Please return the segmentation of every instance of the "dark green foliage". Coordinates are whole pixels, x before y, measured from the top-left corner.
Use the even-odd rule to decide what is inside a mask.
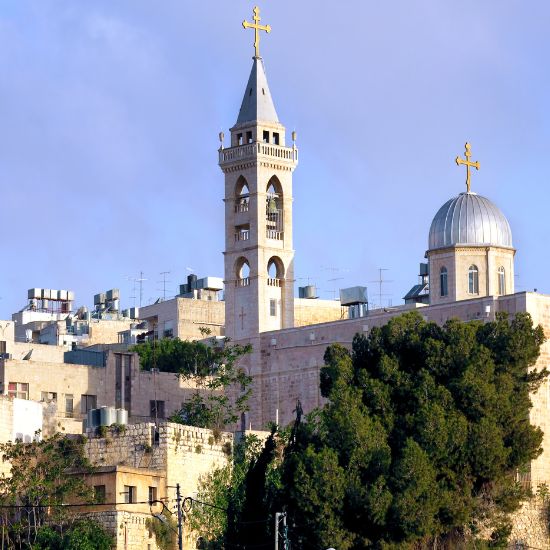
[[[219,430],[236,423],[241,413],[248,410],[248,401],[250,396],[252,379],[245,371],[236,364],[237,360],[251,352],[251,346],[230,345],[227,340],[221,348],[213,342],[211,347],[199,342],[180,342],[190,349],[203,350],[196,355],[193,369],[189,370],[189,364],[179,363],[184,366],[179,371],[175,371],[180,378],[191,380],[195,383],[197,389],[182,406],[181,410],[170,417],[171,421],[193,426]]]
[[[530,394],[548,374],[530,369],[536,362],[544,336],[541,327],[533,328],[529,314],[519,314],[511,321],[501,314],[494,323],[448,321],[443,327],[424,321],[416,312],[396,317],[383,327],[373,329],[368,337],[355,336],[352,354],[340,345],[330,346],[325,355],[326,366],[321,371],[321,391],[330,403],[298,426],[282,466],[283,485],[273,506],[288,511],[291,537],[294,547],[336,548],[340,550],[370,548],[406,548],[436,540],[441,542],[464,539],[478,521],[494,525],[489,547],[504,545],[510,529],[505,515],[517,507],[523,494],[513,480],[516,470],[541,454],[542,432],[529,424]]]
[[[245,540],[249,543],[254,540],[272,543],[272,511],[269,507],[273,501],[274,492],[280,490],[280,463],[281,449],[288,434],[280,433],[276,438],[272,435],[265,447],[256,435],[249,435],[235,445],[233,463],[212,472],[200,485],[197,499],[212,506],[195,503],[187,519],[194,531],[200,535],[202,542],[201,548],[212,550],[241,547]]]
[[[11,464],[10,476],[0,476],[0,506],[19,506],[19,508],[3,508],[0,512],[1,516],[0,521],[6,528],[3,532],[4,542],[9,548],[29,548],[35,544],[43,544],[39,548],[55,548],[54,544],[60,544],[59,548],[67,549],[108,548],[109,546],[94,546],[95,542],[87,546],[77,546],[78,539],[95,541],[93,533],[98,532],[97,545],[101,542],[104,533],[95,523],[85,522],[75,522],[70,508],[59,506],[68,502],[78,500],[86,502],[93,502],[93,490],[86,482],[86,474],[92,472],[92,468],[84,453],[84,438],[80,437],[71,438],[58,434],[50,438],[30,443],[23,443],[19,441],[0,444],[0,455]],[[67,475],[69,470],[78,471],[78,475]]]
[[[36,542],[32,545],[32,550],[110,550],[114,542],[114,538],[106,532],[100,524],[94,521],[85,519],[76,521],[66,529],[61,531],[48,526],[41,527],[37,533]]]
[[[161,372],[171,372],[177,374],[192,374],[205,376],[214,373],[218,365],[219,351],[214,345],[209,345],[202,342],[181,340],[177,338],[165,338],[138,344],[130,349],[139,355],[141,369],[146,370],[157,368]]]

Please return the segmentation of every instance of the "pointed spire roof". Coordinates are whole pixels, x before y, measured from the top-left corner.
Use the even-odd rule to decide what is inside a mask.
[[[279,122],[268,84],[262,57],[254,57],[254,61],[237,120],[237,125],[249,122],[260,121]]]

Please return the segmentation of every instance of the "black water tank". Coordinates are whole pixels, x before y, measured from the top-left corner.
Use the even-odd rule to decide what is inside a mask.
[[[197,281],[198,279],[196,275],[195,274],[191,274],[187,277],[189,292],[191,292],[196,289],[197,285]]]

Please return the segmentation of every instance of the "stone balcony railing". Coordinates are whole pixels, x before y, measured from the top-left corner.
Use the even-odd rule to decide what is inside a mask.
[[[298,163],[298,149],[295,147],[288,147],[257,142],[219,150],[219,164],[222,165],[228,163],[263,157],[294,163]]]

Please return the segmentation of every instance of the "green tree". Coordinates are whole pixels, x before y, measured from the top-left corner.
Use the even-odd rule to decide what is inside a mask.
[[[192,506],[187,518],[191,527],[201,537],[203,549],[217,550],[242,544],[249,544],[258,539],[265,543],[271,527],[271,512],[268,508],[272,500],[268,495],[272,495],[281,489],[280,471],[279,467],[284,442],[288,437],[288,433],[284,431],[276,436],[272,434],[265,446],[256,435],[247,435],[235,446],[233,460],[223,467],[215,470],[201,480],[196,502]]]
[[[11,467],[9,475],[0,475],[0,487],[1,523],[7,528],[3,531],[4,543],[10,548],[29,548],[51,537],[50,547],[54,548],[54,540],[64,545],[60,548],[91,548],[92,546],[77,546],[76,540],[86,531],[89,540],[92,535],[91,523],[77,522],[71,508],[62,505],[77,500],[93,502],[93,490],[86,482],[86,475],[94,470],[84,454],[84,437],[71,438],[58,434],[52,437],[27,443],[19,441],[0,444],[0,454],[3,460],[9,462]],[[80,475],[67,475],[70,470],[78,471]]]
[[[76,521],[64,530],[58,528],[56,529],[49,526],[44,526],[39,529],[37,533],[36,541],[32,546],[32,550],[110,550],[114,542],[114,538],[104,530],[104,529],[98,522],[88,519],[82,519]]]
[[[216,341],[209,346],[201,342],[179,342],[185,345],[189,357],[193,357],[193,369],[189,368],[190,362],[184,363],[179,363],[179,370],[173,370],[180,379],[192,380],[196,388],[189,399],[183,403],[182,408],[170,417],[171,421],[198,427],[220,430],[229,425],[236,423],[240,414],[248,410],[248,401],[250,397],[252,378],[236,363],[245,355],[251,352],[251,346],[232,345],[226,339],[221,347]],[[190,350],[196,350],[192,354]]]
[[[156,368],[161,372],[169,372],[181,375],[194,375],[207,376],[216,372],[219,364],[221,348],[215,338],[209,342],[182,340],[178,338],[165,338],[137,344],[130,349],[139,355],[141,369],[146,370]]]
[[[374,548],[408,548],[437,541],[454,548],[480,525],[493,525],[493,534],[487,545],[500,547],[510,531],[506,515],[518,507],[523,494],[515,480],[515,472],[541,453],[542,432],[529,423],[530,392],[535,391],[548,374],[534,369],[544,337],[541,327],[534,328],[529,314],[517,314],[511,321],[502,313],[491,323],[449,321],[443,326],[427,323],[415,312],[392,319],[386,326],[372,329],[368,337],[356,335],[351,353],[339,345],[328,347],[320,379],[322,393],[330,402],[296,426],[281,467],[282,489],[275,497],[275,507],[288,511],[291,537],[294,546],[347,549]]]

